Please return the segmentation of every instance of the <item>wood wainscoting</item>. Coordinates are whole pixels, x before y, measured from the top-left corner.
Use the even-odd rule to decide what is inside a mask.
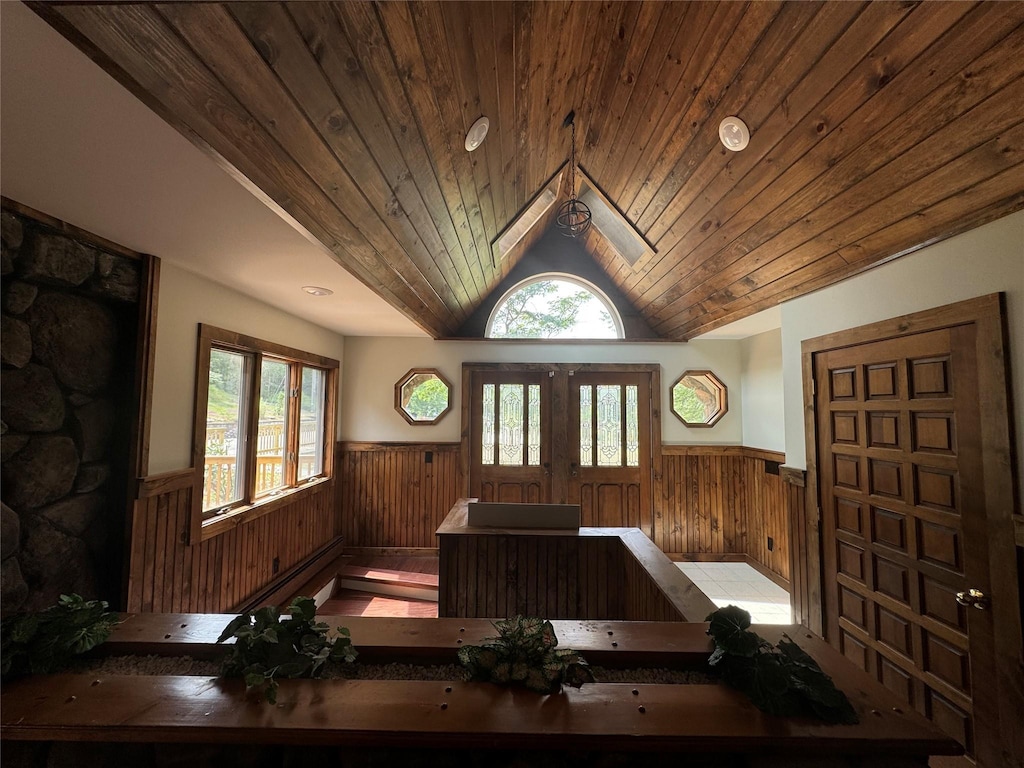
[[[339,444],[340,503],[342,531],[347,546],[370,548],[434,548],[438,546],[435,532],[460,494],[458,486],[459,443],[406,443],[344,442]]]
[[[721,555],[735,554],[758,563],[783,582],[790,581],[790,520],[782,478],[768,471],[784,461],[784,454],[737,446],[689,446],[665,445],[662,449],[662,471],[655,474],[653,531],[645,531],[665,553]],[[437,548],[435,532],[460,494],[459,443],[406,443],[344,442],[338,445],[342,534],[348,547],[399,548]],[[772,537],[772,550],[767,549],[768,537]]]
[[[219,613],[232,611],[335,539],[338,533],[334,482],[326,482],[305,493],[297,493],[293,502],[287,502],[259,518],[236,526],[194,545],[187,544],[195,477],[194,469],[187,469],[142,479],[133,511],[132,533],[130,542],[126,609],[130,612],[176,612]]]
[[[662,469],[655,482],[655,513],[653,539],[664,552],[674,554],[745,555],[786,583],[790,581],[790,517],[779,466],[784,460],[784,454],[739,446],[696,446],[664,445],[662,449]],[[767,547],[770,536],[773,548]]]

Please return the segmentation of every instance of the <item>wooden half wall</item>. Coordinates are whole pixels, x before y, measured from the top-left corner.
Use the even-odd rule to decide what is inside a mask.
[[[337,518],[335,482],[327,482],[306,491],[297,491],[293,501],[286,501],[268,513],[192,545],[187,544],[195,473],[191,468],[142,479],[134,506],[130,540],[126,610],[130,612],[220,613],[233,611],[336,538]]]
[[[342,442],[337,452],[341,486],[339,493],[342,531],[347,547],[411,548],[437,548],[436,531],[457,499],[464,494],[459,492],[458,472],[460,443],[404,443]]]
[[[783,482],[777,473],[784,454],[736,446],[666,446],[662,448],[661,471],[655,473],[654,530],[647,532],[664,553],[680,554],[748,556],[785,582],[791,578],[789,516]],[[347,547],[437,548],[435,532],[461,493],[458,470],[460,445],[456,443],[396,443],[346,442],[339,445],[340,511],[342,531]],[[768,537],[772,537],[772,549],[768,550]]]
[[[662,449],[662,469],[655,479],[655,502],[653,540],[665,553],[700,555],[746,555],[785,582],[790,579],[790,523],[782,481],[779,473],[784,454],[739,446],[691,446],[665,445]]]

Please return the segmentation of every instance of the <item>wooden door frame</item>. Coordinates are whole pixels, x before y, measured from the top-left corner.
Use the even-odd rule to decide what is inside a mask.
[[[651,461],[647,512],[643,519],[648,523],[648,529],[653,531],[655,473],[660,471],[662,463],[661,414],[661,365],[656,363],[646,364],[599,363],[491,363],[465,362],[462,366],[460,449],[458,486],[463,496],[469,498],[472,454],[472,376],[478,372],[522,371],[539,372],[580,372],[649,373],[651,377],[650,449]],[[552,495],[559,490],[555,483],[563,483],[568,471],[568,446],[556,443],[557,435],[552,435]],[[568,408],[568,376],[556,377],[552,391],[552,409]]]
[[[821,512],[818,460],[818,416],[816,409],[815,356],[829,351],[963,325],[975,324],[978,386],[981,395],[980,424],[982,439],[982,465],[993,470],[984,472],[983,485],[986,496],[990,579],[994,582],[1018,571],[1018,560],[1024,561],[1024,521],[1021,517],[1012,420],[1012,384],[1008,375],[1008,333],[1004,293],[995,293],[802,341],[801,351],[807,471],[805,492],[809,629],[825,637]],[[999,629],[994,638],[994,664],[1005,673],[992,681],[1000,723],[997,730],[1005,743],[999,746],[1011,755],[1024,755],[1024,737],[1018,726],[1024,716],[1024,683],[1022,679],[1022,634],[1021,595],[1015,600],[1003,599],[992,604],[993,622]],[[1005,547],[1006,539],[1016,542],[1016,547]]]

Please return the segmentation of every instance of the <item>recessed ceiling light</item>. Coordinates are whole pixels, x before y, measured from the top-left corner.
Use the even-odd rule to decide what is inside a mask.
[[[327,288],[309,285],[302,287],[302,290],[311,295],[320,297],[323,296],[328,296],[334,294],[333,290]]]
[[[719,127],[719,132],[720,140],[727,149],[737,152],[745,149],[748,145],[750,137],[749,129],[741,119],[735,116],[729,116],[722,120]]]
[[[482,116],[470,127],[465,140],[465,149],[470,152],[478,148],[483,142],[489,130],[489,120],[486,116]]]

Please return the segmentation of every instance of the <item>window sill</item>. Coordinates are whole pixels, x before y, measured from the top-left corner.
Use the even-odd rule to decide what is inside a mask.
[[[334,479],[330,477],[322,477],[306,483],[300,487],[289,489],[273,496],[262,498],[252,503],[203,521],[199,542],[213,538],[237,527],[253,521],[301,499],[321,493]]]

